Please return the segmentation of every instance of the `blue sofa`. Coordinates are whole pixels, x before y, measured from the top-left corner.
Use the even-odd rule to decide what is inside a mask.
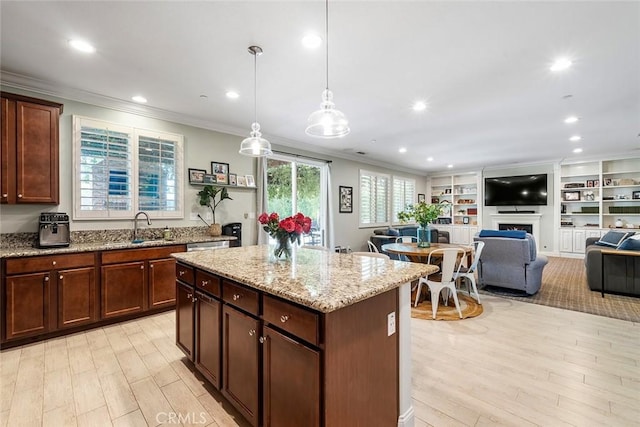
[[[541,287],[543,270],[548,261],[546,256],[537,254],[535,241],[532,235],[528,233],[507,231],[501,232],[494,230],[483,230],[473,238],[485,243],[478,265],[478,284],[483,287],[488,285],[524,291],[528,295],[534,295]]]

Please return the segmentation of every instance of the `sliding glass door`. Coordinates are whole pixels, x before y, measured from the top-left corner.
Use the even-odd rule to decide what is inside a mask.
[[[275,155],[267,159],[267,212],[278,212],[281,219],[300,212],[312,219],[312,229],[310,234],[303,236],[303,245],[325,245],[325,232],[327,224],[326,212],[328,169],[326,163],[307,159],[282,155]]]

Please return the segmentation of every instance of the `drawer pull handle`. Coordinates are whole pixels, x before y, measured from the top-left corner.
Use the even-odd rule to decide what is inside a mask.
[[[55,266],[57,263],[56,261],[53,261],[52,264],[53,265]]]
[[[254,336],[256,332],[254,329],[250,329],[252,330],[249,330],[249,334],[250,336]]]
[[[280,321],[283,323],[286,323],[290,318],[290,316],[288,315],[283,315],[280,317]]]
[[[205,280],[203,280],[201,284],[204,288],[209,282]]]
[[[188,292],[187,297],[188,299],[192,300],[193,294],[189,293]]]
[[[179,276],[184,276],[185,272],[186,271],[179,271]]]
[[[47,282],[49,281],[49,277],[47,275],[45,278],[44,276],[44,281]]]
[[[233,296],[233,300],[236,301],[240,299],[242,295],[238,294],[234,294]]]
[[[3,198],[7,198],[8,196],[7,192],[6,194],[5,192],[2,196]]]
[[[61,274],[59,277],[59,280],[63,280],[63,276]]]
[[[17,198],[21,198],[24,196],[21,194],[16,195],[19,197]]]
[[[191,300],[195,303],[198,299],[194,297],[194,298]]]
[[[265,337],[260,337],[259,340],[260,343],[263,344],[267,341],[268,337],[269,336],[263,336]]]
[[[141,265],[140,268],[142,271],[144,269],[144,265]]]
[[[152,264],[150,264],[150,268],[153,268],[155,266]]]

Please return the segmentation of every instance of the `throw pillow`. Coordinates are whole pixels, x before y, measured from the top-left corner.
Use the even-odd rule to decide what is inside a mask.
[[[509,238],[526,239],[526,231],[520,230],[488,230],[482,229],[478,237],[502,237]]]
[[[636,234],[624,240],[617,248],[617,249],[622,250],[627,250],[640,251],[640,234]]]
[[[626,238],[634,234],[634,232],[609,231],[608,231],[596,244],[601,246],[616,247],[622,243]]]

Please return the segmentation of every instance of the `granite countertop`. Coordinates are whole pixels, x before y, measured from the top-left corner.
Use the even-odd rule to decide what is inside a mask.
[[[224,236],[214,237],[207,235],[202,235],[198,236],[194,236],[177,238],[172,240],[154,239],[146,240],[140,243],[133,243],[129,240],[116,242],[104,241],[100,242],[72,243],[67,247],[42,249],[31,246],[13,247],[0,249],[0,258],[18,257],[44,255],[51,255],[75,253],[122,249],[142,248],[186,244],[191,243],[215,241],[236,240],[236,237],[230,236]]]
[[[275,260],[272,253],[273,247],[262,245],[232,248],[225,250],[216,250],[171,254],[179,261],[228,278],[264,292],[275,295],[321,312],[328,313],[380,294],[423,276],[437,271],[437,267],[424,264],[387,260],[378,258],[303,248],[296,248],[291,260]]]

